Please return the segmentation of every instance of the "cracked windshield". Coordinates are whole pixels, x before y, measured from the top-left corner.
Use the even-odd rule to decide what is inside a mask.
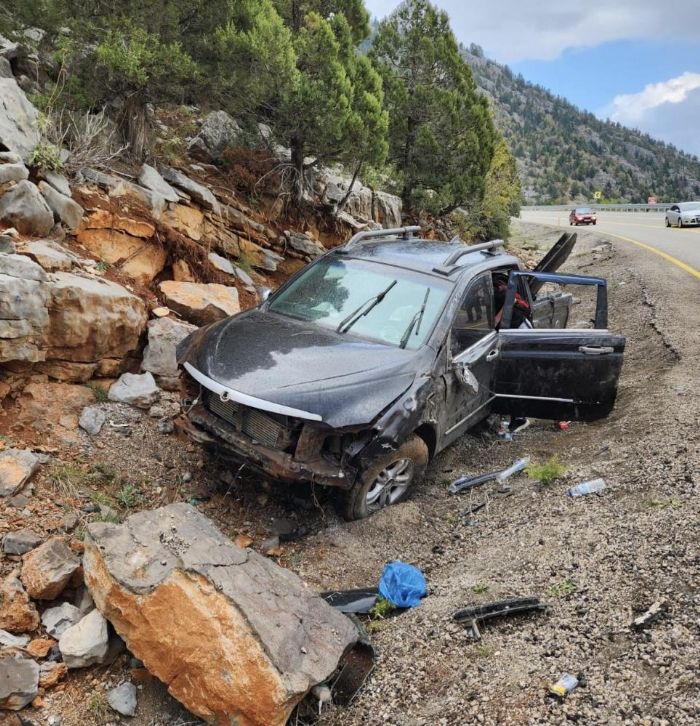
[[[373,263],[364,263],[358,260],[338,261],[318,262],[272,301],[269,309],[274,312],[301,320],[311,321],[320,326],[358,337],[415,350],[422,345],[433,326],[444,304],[450,285],[427,276]]]

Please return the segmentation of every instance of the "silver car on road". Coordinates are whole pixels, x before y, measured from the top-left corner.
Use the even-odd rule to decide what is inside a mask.
[[[700,202],[694,201],[692,202],[685,202],[673,205],[667,210],[665,220],[666,227],[675,226],[679,228],[690,225],[700,225]]]

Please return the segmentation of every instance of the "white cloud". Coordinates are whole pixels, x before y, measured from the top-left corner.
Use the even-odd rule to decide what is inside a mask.
[[[689,152],[700,156],[700,138],[697,121],[700,117],[700,73],[686,72],[679,76],[662,82],[649,84],[640,92],[616,96],[608,107],[600,111],[599,115],[628,126],[632,126],[673,144]]]
[[[519,0],[432,0],[449,13],[455,33],[464,43],[475,42],[484,47],[488,55],[501,62],[511,63],[527,59],[553,60],[566,49],[594,47],[606,42],[626,39],[697,38],[700,25],[700,3],[696,0],[667,0],[661,3],[656,0],[602,0],[586,3],[576,0],[542,0],[527,2]],[[399,5],[398,0],[366,0],[372,14],[382,17]]]

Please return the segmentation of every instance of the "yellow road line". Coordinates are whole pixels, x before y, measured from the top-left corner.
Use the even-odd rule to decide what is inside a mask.
[[[607,235],[629,242],[645,249],[665,259],[676,266],[692,275],[698,279],[700,279],[700,271],[685,263],[669,254],[662,251],[652,246],[628,237],[608,232],[606,232]]]

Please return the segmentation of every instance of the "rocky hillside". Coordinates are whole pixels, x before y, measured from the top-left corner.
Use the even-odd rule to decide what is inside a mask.
[[[626,128],[616,123],[606,122],[512,73],[509,68],[483,57],[479,49],[472,45],[472,52],[463,47],[463,55],[471,67],[479,87],[491,99],[496,121],[518,162],[526,203],[561,203],[592,200],[593,193],[599,191],[607,201],[646,202],[649,195],[655,195],[661,201],[672,201],[700,196],[700,160],[638,131]]]

